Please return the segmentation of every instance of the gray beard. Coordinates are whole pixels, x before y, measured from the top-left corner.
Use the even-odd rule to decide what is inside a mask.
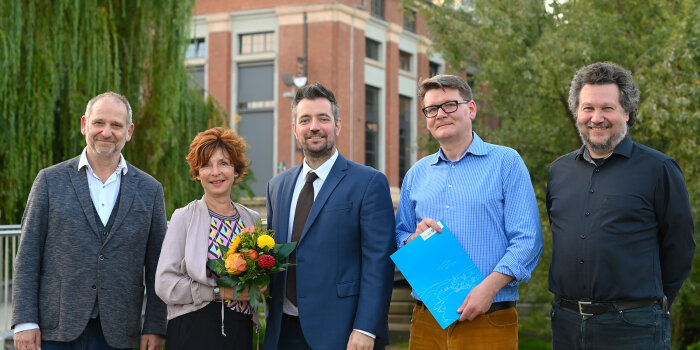
[[[624,139],[628,131],[628,127],[626,123],[624,125],[624,129],[621,133],[614,134],[603,143],[597,143],[593,142],[585,135],[579,130],[579,135],[584,145],[589,148],[589,150],[595,151],[597,153],[607,153],[612,152],[617,145]]]

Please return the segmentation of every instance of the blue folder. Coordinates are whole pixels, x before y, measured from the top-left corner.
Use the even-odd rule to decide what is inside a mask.
[[[437,223],[442,227],[442,233],[436,233],[433,229],[428,230],[390,256],[406,279],[440,325],[444,330],[461,316],[457,311],[470,291],[485,278],[449,229],[441,221]]]

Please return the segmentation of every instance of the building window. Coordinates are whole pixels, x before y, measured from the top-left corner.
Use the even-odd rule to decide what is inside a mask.
[[[416,11],[412,10],[407,10],[408,12],[404,11],[403,22],[403,29],[404,29],[410,32],[415,33],[416,31]]]
[[[263,33],[240,34],[240,54],[250,54],[261,53],[274,52],[274,32],[267,32]]]
[[[194,65],[190,66],[187,66],[188,80],[188,88],[199,91],[204,97],[205,91],[205,69],[204,65]]]
[[[406,71],[410,72],[412,71],[411,66],[411,62],[412,56],[411,54],[404,51],[400,51],[399,54],[400,66],[399,64],[400,69]]]
[[[372,39],[368,38],[366,38],[366,57],[375,60],[380,61],[381,43]]]
[[[379,97],[380,89],[367,85],[365,98],[366,102],[365,115],[365,164],[376,169],[378,166],[378,154],[379,132]]]
[[[399,96],[399,185],[403,184],[403,179],[410,166],[411,145],[410,141],[411,133],[410,129],[411,111],[413,109],[412,98],[404,96]]]
[[[437,63],[431,61],[430,63],[429,61],[429,73],[430,77],[440,74],[439,69],[440,71],[440,65]]]
[[[186,52],[186,59],[202,58],[206,57],[206,43],[205,38],[192,38]]]
[[[371,15],[379,18],[384,19],[385,1],[383,0],[371,0]]]

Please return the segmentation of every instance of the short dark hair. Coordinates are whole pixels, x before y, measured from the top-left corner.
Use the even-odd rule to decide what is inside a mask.
[[[453,75],[438,75],[425,79],[420,83],[418,92],[421,105],[423,105],[424,97],[428,90],[441,89],[443,90],[447,88],[458,90],[462,99],[469,101],[473,100],[473,96],[472,91],[468,84],[460,77]]]
[[[623,109],[630,115],[626,125],[631,126],[635,123],[640,95],[639,90],[632,76],[631,72],[620,66],[614,63],[608,62],[598,62],[580,68],[576,73],[571,83],[568,100],[569,108],[574,118],[577,118],[580,92],[585,84],[596,85],[615,84],[618,86],[620,103]]]
[[[210,159],[217,149],[221,149],[231,162],[237,175],[234,180],[234,184],[239,183],[248,173],[249,162],[245,154],[247,146],[243,138],[237,135],[233,130],[221,127],[215,127],[198,133],[190,144],[190,150],[186,158],[190,168],[190,173],[193,180],[198,181],[199,171]]]
[[[339,119],[339,106],[332,91],[331,91],[318,82],[311,85],[306,85],[298,89],[295,95],[292,105],[292,118],[296,124],[296,108],[300,101],[304,99],[314,100],[320,98],[324,98],[330,101],[335,124]]]

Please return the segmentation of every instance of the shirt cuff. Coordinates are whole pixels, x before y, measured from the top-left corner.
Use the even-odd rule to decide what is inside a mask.
[[[368,336],[374,339],[376,339],[376,336],[374,334],[361,330],[357,329],[353,329],[353,330]]]
[[[35,329],[39,329],[39,325],[36,323],[23,323],[15,325],[14,330],[15,335],[16,333],[28,330]]]

